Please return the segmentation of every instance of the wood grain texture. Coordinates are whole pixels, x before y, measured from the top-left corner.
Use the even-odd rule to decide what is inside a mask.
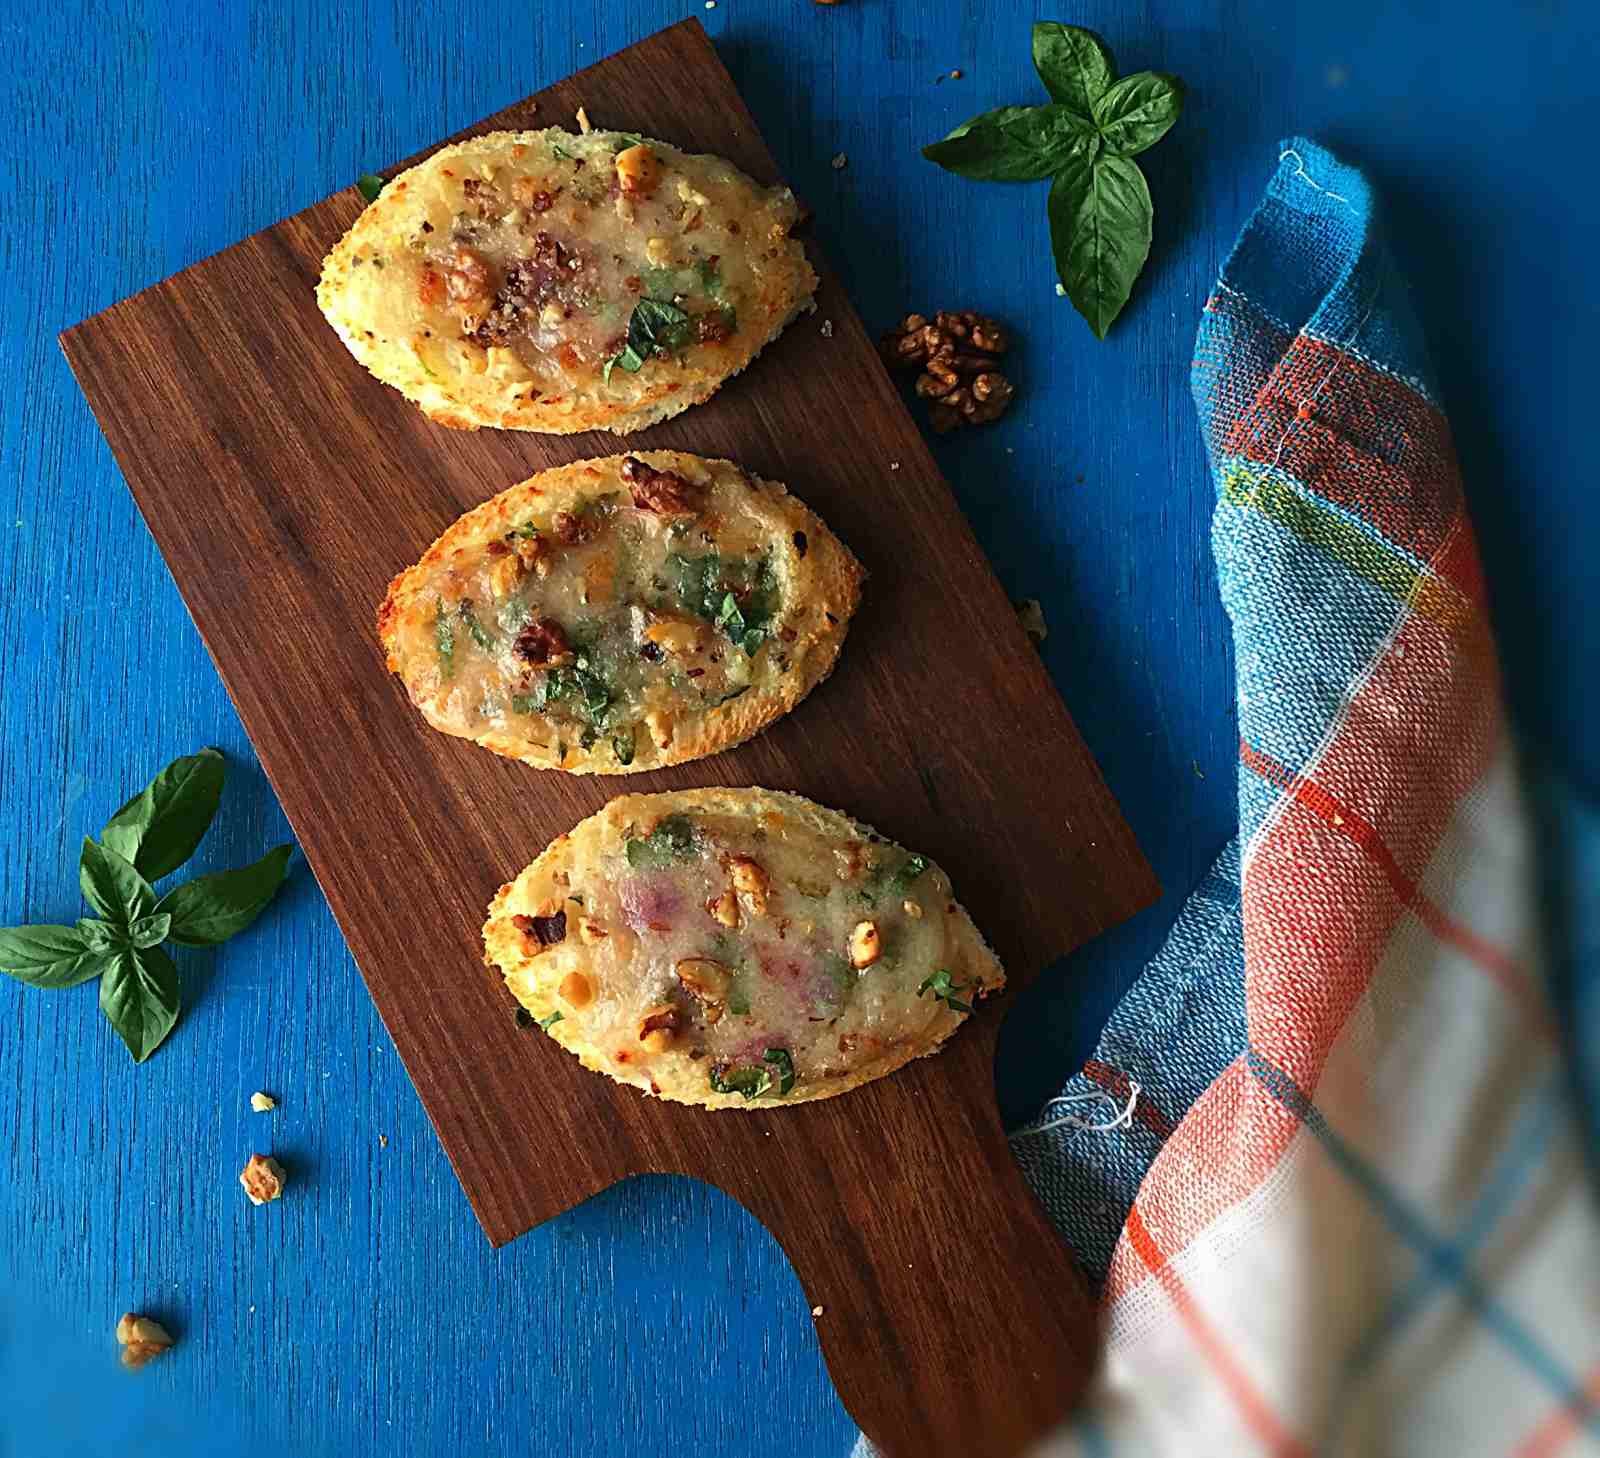
[[[509,995],[481,969],[478,930],[487,896],[547,843],[609,798],[616,786],[527,771],[424,730],[385,670],[368,625],[386,581],[459,513],[539,468],[616,449],[614,439],[442,432],[353,363],[316,311],[310,291],[322,258],[361,206],[347,190],[64,333],[63,345],[214,658],[464,1187],[491,1239],[501,1243],[632,1173],[691,1173],[732,1193],[776,1234],[817,1305],[823,1349],[844,1402],[888,1453],[1007,1458],[1059,1421],[1093,1365],[1092,1303],[1011,1161],[991,1089],[997,1015],[1048,961],[1151,903],[1157,886],[858,319],[819,257],[818,317],[796,326],[708,405],[630,440],[728,457],[794,488],[863,558],[871,583],[838,672],[800,710],[753,743],[707,762],[629,779],[645,789],[721,782],[789,788],[857,815],[941,862],[1003,958],[1013,985],[942,1053],[847,1098],[788,1111],[720,1118],[638,1097],[516,1030]],[[777,169],[698,20],[666,30],[481,123],[474,132],[546,124],[585,107],[596,121],[725,155],[765,183]]]
[[[1123,69],[1166,68],[1189,85],[1183,121],[1142,159],[1157,206],[1155,252],[1125,315],[1099,344],[1052,293],[1042,187],[970,185],[919,162],[914,150],[978,110],[1041,97],[1025,43],[1035,6],[782,0],[599,0],[554,8],[513,0],[273,1],[63,0],[8,13],[0,81],[0,248],[6,291],[0,322],[0,920],[77,917],[76,846],[164,761],[213,742],[229,755],[231,783],[195,870],[242,864],[288,831],[217,675],[54,340],[60,329],[692,10],[703,18],[850,295],[875,331],[909,308],[977,306],[1015,325],[1018,406],[996,426],[930,443],[1010,597],[1039,596],[1052,629],[1043,659],[1166,888],[1161,906],[1078,950],[1020,997],[1002,1027],[995,1082],[1012,1126],[1058,1088],[1232,826],[1236,751],[1230,645],[1206,539],[1212,495],[1186,385],[1195,320],[1289,129],[1336,141],[1374,169],[1440,371],[1480,532],[1518,726],[1594,788],[1600,776],[1592,703],[1600,616],[1588,611],[1596,512],[1584,419],[1599,304],[1590,267],[1596,200],[1582,187],[1600,13],[1491,6],[1294,6],[1259,0],[1176,0],[1163,7],[1058,6],[1045,13],[1102,31]],[[298,860],[283,898],[251,932],[215,952],[180,952],[186,1013],[166,1048],[136,1069],[98,1016],[92,987],[49,996],[0,987],[0,1451],[39,1458],[159,1451],[163,1458],[576,1455],[634,1451],[846,1458],[855,1428],[832,1392],[807,1298],[777,1243],[735,1202],[694,1179],[649,1175],[624,1182],[498,1250],[483,1238],[322,898]],[[159,1310],[183,1342],[133,1381],[116,1367],[109,1329],[129,1304]],[[255,1148],[282,1153],[295,1179],[278,1208],[250,1210],[233,1177]],[[282,1098],[270,1120],[247,1110],[258,1085]]]

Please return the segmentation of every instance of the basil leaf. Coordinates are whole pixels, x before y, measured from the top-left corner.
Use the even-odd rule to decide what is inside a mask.
[[[1086,119],[1092,117],[1094,104],[1112,85],[1115,71],[1111,56],[1103,41],[1092,31],[1055,22],[1038,22],[1032,28],[1032,54],[1036,72],[1054,100],[1071,108]]]
[[[177,969],[170,956],[158,946],[117,952],[108,959],[100,984],[100,1007],[130,1051],[136,1064],[145,1061],[168,1035],[178,1018],[180,994]]]
[[[1060,171],[1052,186],[1048,204],[1053,249],[1059,277],[1073,303],[1097,337],[1102,339],[1126,302],[1150,249],[1153,210],[1146,182],[1136,163],[1124,157],[1100,156],[1088,165],[1078,164]]]
[[[921,149],[925,158],[966,178],[984,181],[1034,181],[1050,176],[1075,156],[1098,145],[1094,124],[1065,106],[1054,104],[1033,108],[1008,107],[973,118],[942,140]]]
[[[129,930],[94,918],[80,918],[75,927],[83,936],[90,950],[102,952],[108,952],[123,949],[130,945]]]
[[[779,1078],[778,1093],[782,1095],[789,1093],[793,1088],[796,1077],[791,1053],[786,1048],[767,1048],[763,1054],[763,1060],[777,1069]]]
[[[637,373],[648,358],[658,350],[669,352],[682,348],[689,342],[690,318],[685,311],[670,301],[644,297],[637,301],[631,314],[625,348],[605,364],[603,375],[608,382],[612,367],[619,367],[630,373]]]
[[[612,736],[612,748],[618,763],[625,766],[632,765],[635,753],[635,727],[630,727],[625,731],[620,731]]]
[[[87,837],[84,841],[80,859],[80,886],[84,897],[91,907],[115,927],[125,928],[154,909],[155,895],[147,880],[120,854]]]
[[[537,1020],[538,1027],[547,1032],[554,1023],[564,1020],[564,1015],[559,1009],[544,1017]]]
[[[132,947],[139,949],[145,949],[156,946],[168,938],[172,919],[169,913],[157,912],[142,918],[130,927],[128,934]]]
[[[362,197],[369,205],[375,201],[385,185],[385,179],[375,173],[365,173],[360,176],[355,184]]]
[[[1149,148],[1169,130],[1181,112],[1183,100],[1182,84],[1176,77],[1148,71],[1121,79],[1095,103],[1094,116],[1106,149],[1119,156],[1130,156]]]
[[[161,771],[148,786],[119,809],[102,831],[101,843],[133,865],[147,880],[156,881],[178,868],[191,857],[216,815],[225,776],[225,765],[221,753],[210,747],[195,755],[178,758]]]
[[[157,909],[170,915],[169,939],[181,944],[195,946],[219,944],[246,928],[272,900],[285,879],[286,865],[293,847],[287,844],[275,848],[253,865],[236,870],[201,876],[172,889],[162,900]]]
[[[32,986],[51,989],[75,986],[100,974],[106,964],[108,948],[93,944],[82,928],[57,925],[34,925],[0,929],[0,972]]]

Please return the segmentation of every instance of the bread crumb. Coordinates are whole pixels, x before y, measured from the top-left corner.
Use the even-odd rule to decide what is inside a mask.
[[[387,1148],[389,1141],[387,1136],[381,1133],[378,1137],[380,1148]]]
[[[122,1364],[130,1369],[138,1369],[156,1357],[162,1355],[174,1345],[173,1339],[162,1325],[152,1319],[129,1312],[121,1317],[116,1328],[116,1339],[122,1349],[121,1358]]]
[[[716,8],[717,0],[705,0],[705,9],[712,10]]]
[[[949,79],[958,80],[962,78],[963,72],[958,68],[952,70],[948,73]]]
[[[820,1318],[824,1313],[824,1307],[821,1305],[817,1305],[812,1308],[811,1313],[814,1318]]]
[[[284,1168],[273,1157],[253,1154],[238,1178],[252,1204],[259,1206],[281,1198],[286,1178]]]
[[[1028,598],[1014,604],[1022,627],[1027,634],[1036,644],[1045,641],[1048,631],[1040,600],[1033,598]]]
[[[892,461],[889,466],[890,471],[897,471],[901,469],[901,463],[898,461]]]
[[[825,338],[829,338],[833,337],[834,329],[832,319],[824,319],[821,324],[820,331],[821,336]]]
[[[1057,296],[1064,297],[1066,294],[1066,290],[1063,284],[1058,281],[1055,286],[1055,292]]]
[[[580,134],[585,135],[589,134],[593,128],[585,108],[581,105],[576,112],[576,121],[579,127]]]
[[[831,161],[831,165],[834,170],[842,170],[847,166],[848,160],[846,153],[841,152],[834,155]]]
[[[276,1106],[276,1101],[271,1095],[261,1091],[257,1091],[251,1094],[249,1102],[252,1110],[258,1113],[263,1113],[273,1110]]]

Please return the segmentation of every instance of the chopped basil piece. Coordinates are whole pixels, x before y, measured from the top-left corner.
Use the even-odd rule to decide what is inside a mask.
[[[638,868],[661,869],[695,855],[694,829],[685,816],[669,816],[661,821],[649,835],[642,839],[630,839],[626,844],[626,856],[631,867]]]
[[[722,293],[723,283],[718,262],[710,257],[699,261],[696,268],[702,286],[713,299],[719,299]]]
[[[968,984],[955,982],[950,971],[941,968],[936,970],[920,984],[917,994],[919,998],[931,990],[937,1001],[942,1001],[952,1010],[969,1013],[973,1011],[972,1005],[959,999],[955,994],[965,989]]]
[[[442,597],[436,605],[435,632],[435,641],[444,676],[449,677],[454,669],[455,629],[453,621],[446,611]]]
[[[618,764],[631,765],[634,759],[635,747],[635,729],[631,726],[624,732],[619,732],[613,736],[611,743]]]
[[[526,715],[538,712],[543,708],[543,701],[538,694],[514,695],[510,702],[511,710],[516,714]]]
[[[532,607],[525,597],[517,596],[507,600],[499,610],[498,619],[502,630],[509,634],[517,634],[532,618]]]
[[[616,150],[620,151],[635,145],[643,145],[644,139],[640,135],[628,132],[618,132],[614,134],[620,141],[622,145]]]
[[[834,985],[835,990],[842,996],[847,995],[854,987],[858,979],[856,973],[842,955],[831,951],[823,954],[822,959],[824,970]]]
[[[547,1016],[537,1020],[540,1028],[546,1031],[555,1023],[564,1020],[564,1015],[560,1010],[556,1010]]]
[[[742,972],[735,975],[730,984],[727,1003],[729,1012],[737,1016],[749,1016],[751,1009],[747,980]]]
[[[789,1093],[793,1088],[796,1077],[792,1057],[788,1049],[782,1048],[767,1048],[763,1054],[763,1061],[777,1068],[779,1077],[778,1090],[780,1095]]]
[[[551,150],[555,157],[564,160],[573,160],[573,154],[569,153],[559,143],[551,143]]]
[[[385,185],[385,179],[375,173],[366,173],[359,178],[356,185],[361,195],[369,205],[375,201]]]
[[[773,1077],[766,1069],[754,1066],[732,1068],[727,1065],[717,1064],[710,1069],[709,1084],[712,1091],[720,1093],[738,1093],[748,1100],[766,1093],[772,1087]]]
[[[493,652],[497,639],[477,619],[472,602],[464,599],[458,606],[457,613],[462,623],[477,646],[487,652]]]
[[[913,883],[928,869],[929,863],[926,858],[918,854],[911,854],[896,872],[888,879],[887,886],[891,894],[902,895],[908,891]]]
[[[643,297],[637,301],[630,317],[625,348],[605,363],[603,375],[608,382],[613,368],[618,367],[629,373],[637,373],[649,357],[657,352],[671,353],[688,345],[692,325],[687,313],[671,301]]]
[[[712,622],[749,655],[753,657],[769,633],[779,605],[776,582],[770,561],[765,557],[724,562],[719,553],[714,551],[697,558],[674,553],[666,557],[685,610]]]

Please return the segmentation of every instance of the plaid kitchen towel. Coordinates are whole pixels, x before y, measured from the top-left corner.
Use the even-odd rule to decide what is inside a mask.
[[[1277,172],[1224,269],[1200,328],[1192,381],[1218,487],[1212,541],[1237,649],[1240,832],[1108,1025],[1096,1055],[1013,1145],[1037,1192],[1102,1289],[1107,1359],[1083,1409],[1047,1451],[1091,1455],[1568,1455],[1600,1452],[1600,1233],[1564,1032],[1544,987],[1528,817],[1506,731],[1479,565],[1451,443],[1414,322],[1376,225],[1367,182],[1322,149],[1298,138],[1284,145]]]

